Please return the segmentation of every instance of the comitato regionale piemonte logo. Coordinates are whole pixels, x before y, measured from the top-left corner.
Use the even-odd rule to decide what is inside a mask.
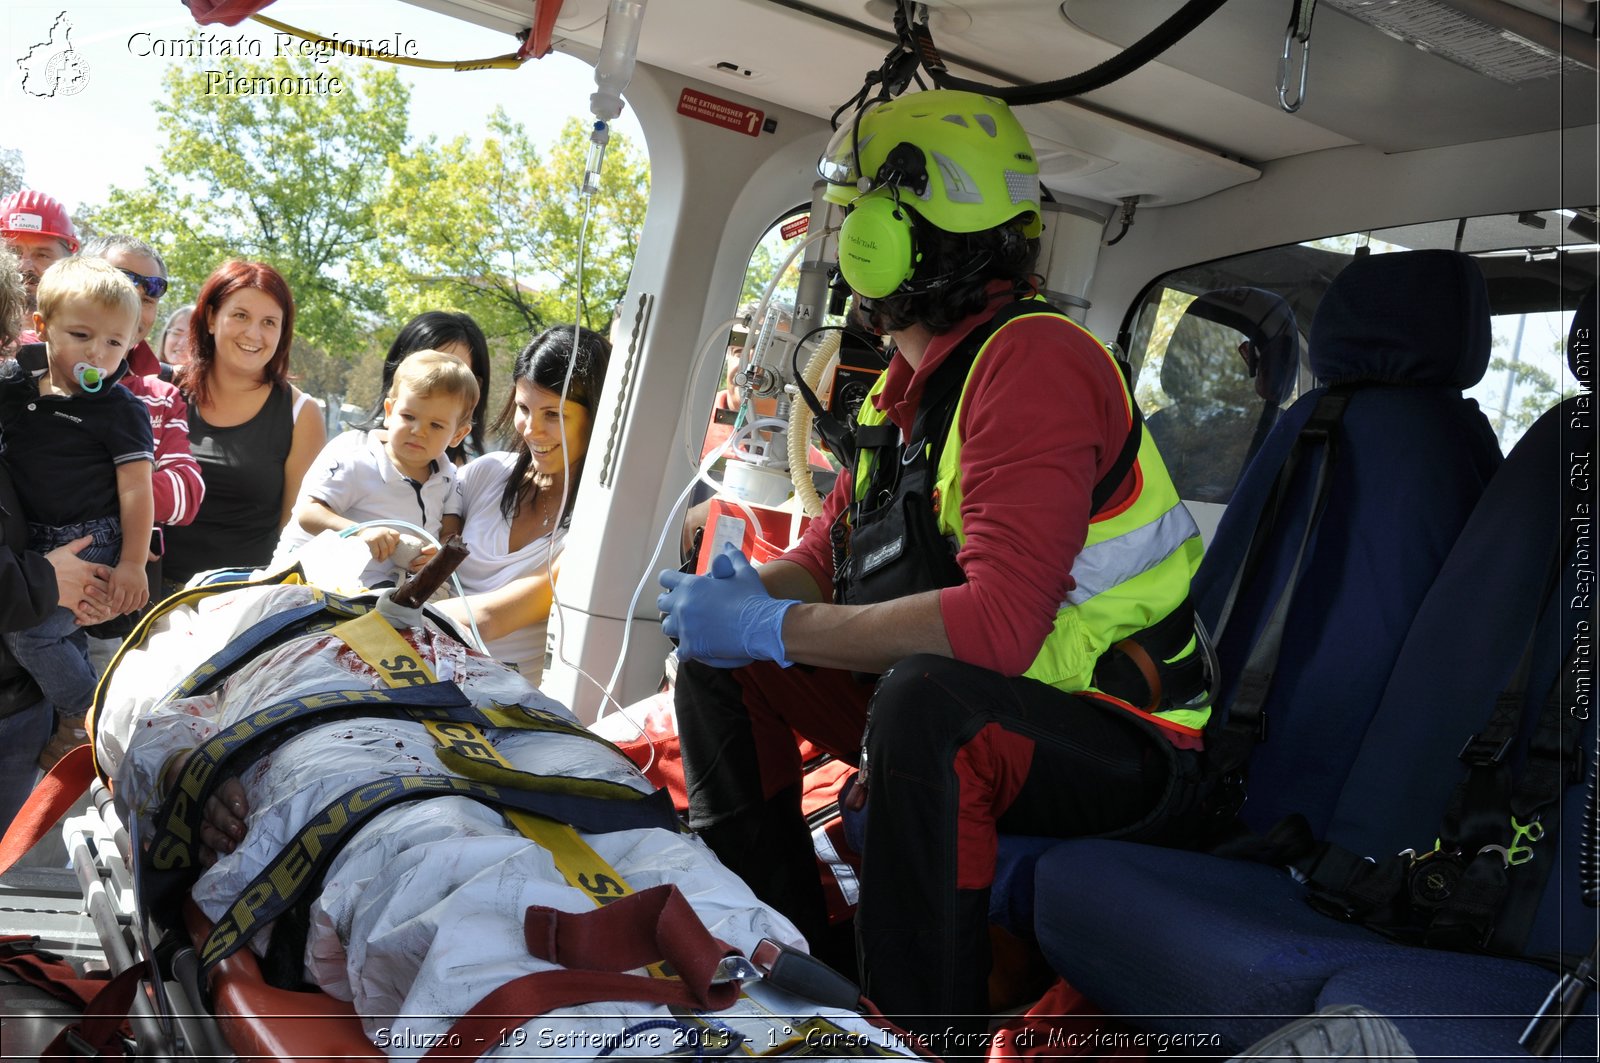
[[[43,98],[72,95],[82,91],[89,82],[89,66],[83,55],[74,49],[71,40],[72,24],[64,10],[56,17],[46,40],[32,45],[15,63],[23,74],[22,89],[28,94]]]

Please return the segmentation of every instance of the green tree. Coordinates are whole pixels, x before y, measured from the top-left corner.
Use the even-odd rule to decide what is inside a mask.
[[[24,184],[24,161],[20,150],[12,148],[0,148],[0,197],[5,197],[21,189]]]
[[[530,334],[579,314],[583,324],[603,332],[625,291],[648,198],[648,166],[626,137],[613,134],[583,240],[582,308],[578,306],[579,239],[585,212],[580,190],[589,146],[584,122],[569,119],[556,143],[541,154],[522,127],[498,109],[489,121],[490,134],[478,145],[463,136],[442,144],[431,139],[392,161],[392,171],[378,208],[388,280],[388,308],[397,321],[427,309],[455,308],[472,314],[488,336],[518,348]]]
[[[739,308],[758,302],[790,251],[793,241],[781,241],[777,228],[772,228],[757,244],[752,253],[739,299]],[[773,300],[793,306],[796,298],[799,274],[797,268],[798,260],[790,268],[774,292]]]
[[[162,252],[174,281],[172,306],[192,299],[200,281],[228,257],[267,261],[283,273],[296,297],[298,335],[306,344],[342,359],[362,350],[385,305],[379,281],[375,204],[390,158],[403,149],[407,138],[408,90],[392,69],[366,63],[346,67],[280,58],[260,63],[238,58],[232,62],[233,92],[219,92],[199,61],[172,67],[163,77],[163,99],[155,105],[164,146],[159,166],[146,169],[142,186],[114,189],[107,204],[90,212],[87,221],[100,232],[127,232],[148,239]],[[238,87],[251,79],[271,79],[276,87],[319,77],[326,88],[337,75],[341,90],[273,94],[241,93]]]
[[[1491,379],[1504,374],[1497,409],[1493,398],[1489,399],[1487,413],[1503,449],[1507,449],[1519,439],[1540,415],[1563,399],[1563,381],[1533,361],[1497,355],[1491,358],[1484,379]],[[1551,352],[1556,365],[1564,355],[1564,343],[1558,341]],[[1501,345],[1497,339],[1495,346]]]

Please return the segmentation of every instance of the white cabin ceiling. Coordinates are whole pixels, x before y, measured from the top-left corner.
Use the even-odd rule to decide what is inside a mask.
[[[1230,0],[1193,33],[1134,74],[1076,100],[1018,109],[1031,134],[1111,164],[1045,180],[1053,189],[1108,202],[1136,193],[1155,203],[1190,200],[1256,177],[1255,166],[1285,157],[1359,142],[1396,153],[1596,122],[1594,3],[1589,0],[1404,0],[1434,47],[1511,33],[1517,80],[1501,80],[1398,39],[1369,23],[1393,14],[1393,0],[1323,0],[1315,7],[1305,105],[1292,115],[1278,106],[1277,72],[1292,0]],[[825,118],[881,63],[892,42],[888,0],[648,0],[639,47],[641,62]],[[1179,0],[942,0],[931,4],[933,38],[956,74],[985,82],[1035,83],[1074,75],[1097,65],[1149,31],[1181,6]],[[407,0],[509,33],[528,24],[533,6],[529,0]],[[599,47],[607,0],[566,0],[556,26],[557,47],[583,54]]]

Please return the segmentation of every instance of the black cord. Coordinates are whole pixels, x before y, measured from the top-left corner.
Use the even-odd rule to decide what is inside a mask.
[[[1190,33],[1220,8],[1227,0],[1190,0],[1164,22],[1124,50],[1091,69],[1069,77],[1031,85],[1013,86],[989,85],[957,77],[949,72],[938,53],[927,27],[913,22],[909,12],[912,0],[899,0],[895,22],[904,46],[909,45],[938,88],[970,91],[996,97],[1012,106],[1028,105],[1069,98],[1099,89],[1123,77],[1149,62]]]
[[[820,333],[835,331],[864,340],[869,343],[873,342],[857,330],[844,325],[820,325],[805,333],[794,346],[791,355],[791,372],[797,389],[813,415],[814,427],[835,457],[847,468],[854,468],[856,450],[853,434],[847,425],[822,406],[819,399],[804,380],[798,361],[800,351],[810,339]]]

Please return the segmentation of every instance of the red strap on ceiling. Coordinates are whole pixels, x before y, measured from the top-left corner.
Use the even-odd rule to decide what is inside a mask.
[[[271,5],[275,0],[184,0],[198,24],[205,25],[220,23],[232,27]]]
[[[554,28],[565,0],[534,0],[534,12],[533,23],[527,36],[517,54],[521,58],[541,58],[551,51]]]

